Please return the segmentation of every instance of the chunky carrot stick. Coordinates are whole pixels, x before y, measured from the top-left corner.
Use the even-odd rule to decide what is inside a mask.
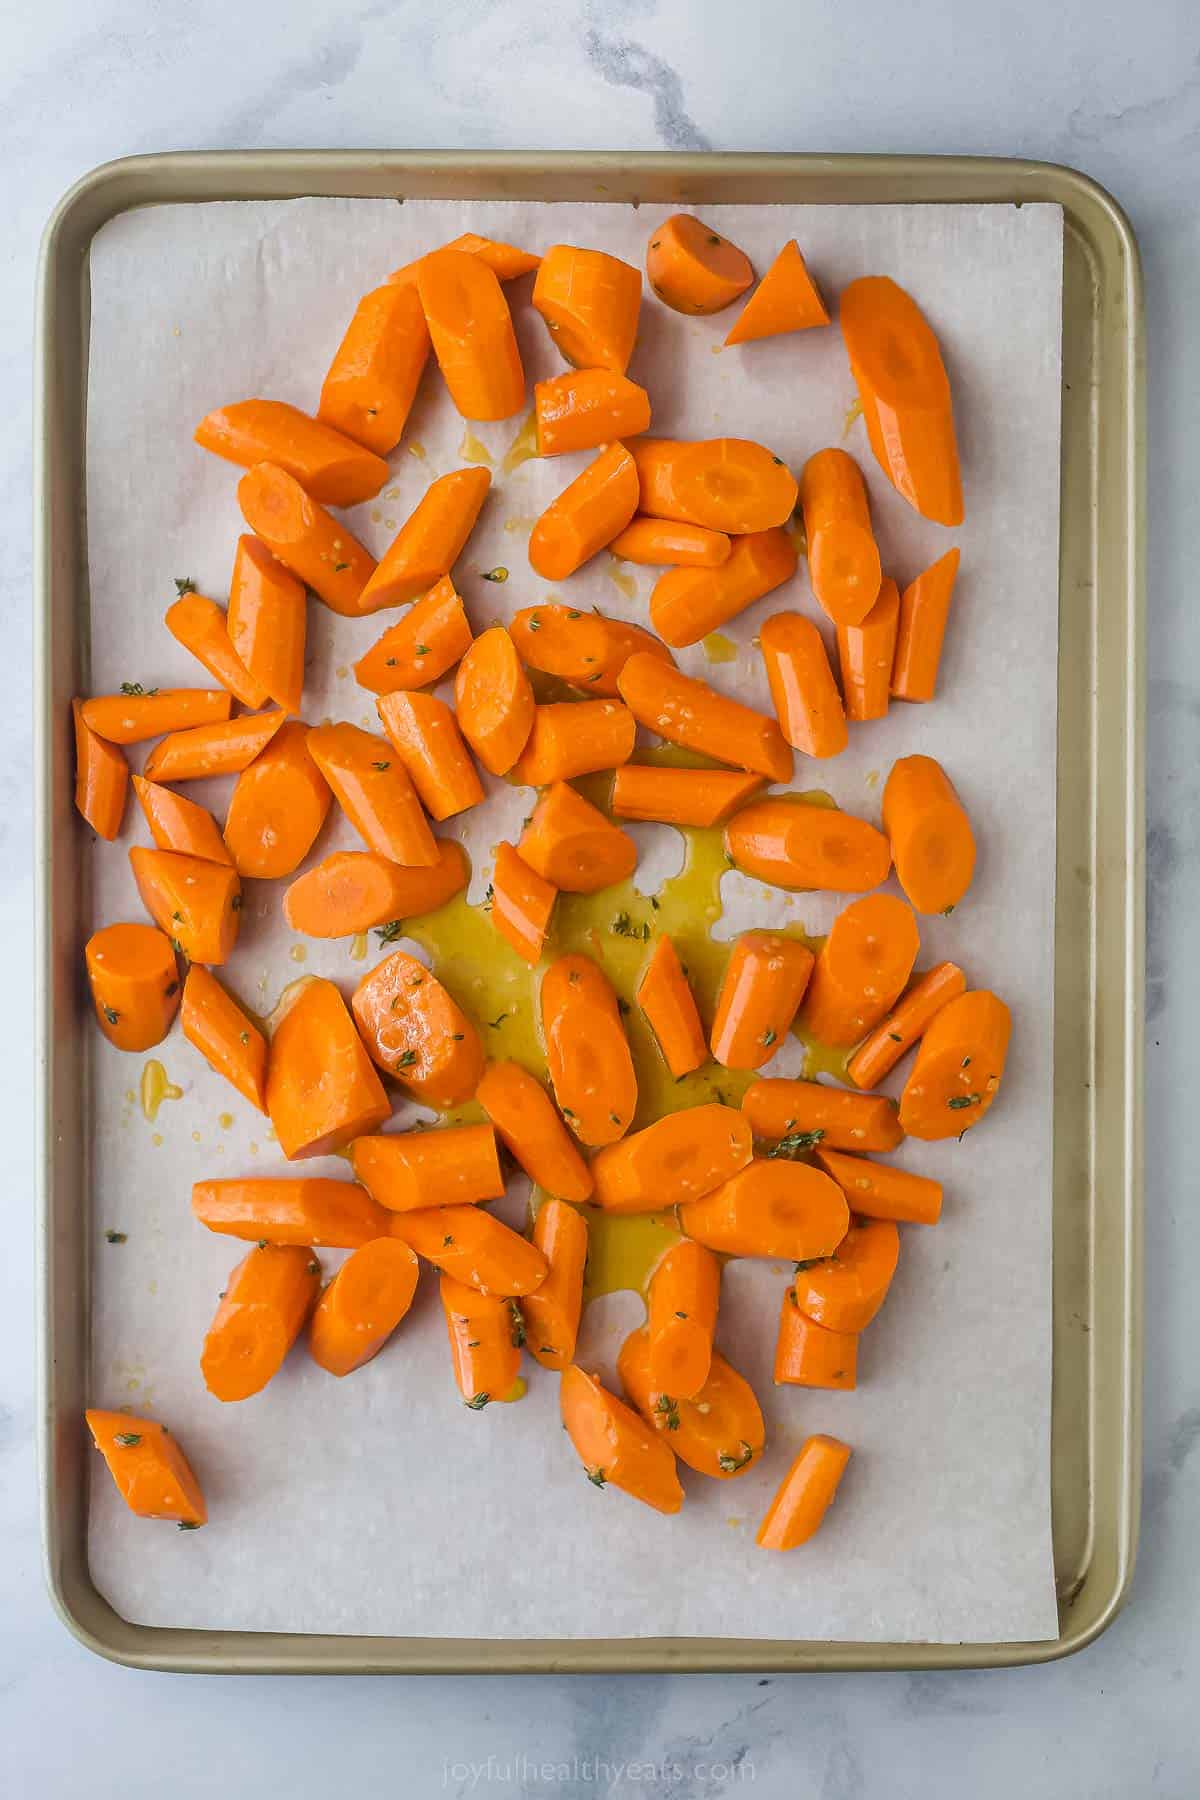
[[[611,1485],[664,1514],[679,1513],[684,1500],[671,1447],[638,1414],[606,1390],[596,1378],[573,1363],[563,1370],[560,1386],[560,1402],[563,1424],[592,1484],[601,1488]]]
[[[597,448],[647,431],[651,420],[650,400],[646,390],[623,375],[597,367],[570,371],[535,384],[534,393],[538,456],[545,457]]]
[[[232,860],[215,819],[205,808],[164,786],[135,775],[132,779],[136,794],[156,845],[160,849],[173,850],[200,857],[206,860],[232,865]]]
[[[819,1434],[808,1438],[793,1461],[760,1526],[756,1539],[759,1547],[785,1551],[807,1542],[818,1530],[833,1499],[851,1454],[850,1447],[835,1438]]]
[[[417,287],[438,364],[454,405],[465,418],[473,420],[501,420],[519,412],[525,403],[525,378],[509,307],[497,276],[480,258],[447,249],[423,257],[417,272]]]
[[[185,1037],[195,1046],[212,1068],[230,1082],[259,1112],[266,1113],[266,1080],[267,1044],[262,1032],[209,970],[194,963],[187,972],[181,1005],[181,1024]]]
[[[508,632],[498,624],[477,637],[462,657],[455,679],[455,705],[459,728],[481,763],[492,775],[504,775],[511,769],[526,745],[533,726],[535,705],[532,689]]]
[[[191,1529],[207,1523],[207,1512],[201,1487],[176,1437],[160,1423],[123,1412],[87,1409],[84,1419],[120,1493],[131,1511],[140,1517],[166,1519]]]
[[[247,708],[258,709],[269,698],[265,687],[252,676],[233,645],[225,611],[213,601],[192,590],[186,590],[165,612],[164,621],[171,634],[196,657],[213,677]]]
[[[942,766],[931,757],[912,755],[895,761],[882,791],[882,818],[895,861],[897,879],[913,907],[921,913],[946,913],[961,901],[971,885],[975,862],[975,840],[968,815]]]
[[[307,619],[307,599],[304,584],[257,538],[245,533],[239,537],[231,581],[227,626],[236,652],[251,675],[269,697],[288,712],[299,712],[302,698]]]
[[[599,1151],[590,1166],[595,1183],[594,1202],[607,1211],[618,1214],[650,1212],[698,1198],[718,1187],[751,1160],[751,1131],[745,1118],[734,1109],[714,1102],[668,1114],[641,1130]]]
[[[358,983],[352,1002],[355,1019],[372,1058],[382,1070],[396,1077],[419,1101],[443,1111],[472,1096],[485,1066],[479,1034],[442,983],[414,957],[396,950]]]
[[[378,695],[430,686],[441,679],[464,655],[472,643],[472,632],[460,598],[449,576],[444,576],[353,665],[357,683]]]
[[[264,750],[286,719],[285,710],[278,710],[173,732],[155,745],[143,764],[143,777],[148,781],[175,782],[241,772]]]
[[[327,979],[310,978],[298,984],[285,1011],[275,1028],[269,1052],[266,1094],[268,1112],[284,1156],[289,1160],[329,1155],[364,1134],[376,1130],[391,1113],[390,1104],[338,989]]]
[[[282,909],[290,928],[305,935],[320,938],[354,936],[380,926],[433,913],[466,887],[470,871],[461,845],[449,840],[435,839],[438,859],[433,866],[406,868],[372,852],[335,852],[297,879],[285,892]]]
[[[780,527],[735,538],[730,556],[718,568],[672,568],[656,582],[650,601],[650,620],[656,632],[670,645],[679,647],[696,643],[791,578],[797,567],[797,552],[789,535]]]
[[[129,859],[141,899],[155,921],[190,962],[217,966],[229,958],[237,939],[242,901],[241,884],[233,868],[188,855],[135,846],[129,850]]]
[[[646,273],[655,295],[674,310],[686,314],[711,314],[723,310],[750,287],[754,279],[754,270],[746,254],[696,216],[682,213],[671,216],[651,232],[646,255]]]
[[[472,532],[490,488],[491,476],[486,468],[472,467],[451,472],[435,480],[399,531],[361,593],[360,612],[367,613],[407,603],[424,594],[452,570]]]
[[[472,1410],[480,1410],[491,1401],[505,1401],[512,1397],[519,1372],[523,1331],[521,1311],[513,1300],[484,1294],[443,1273],[440,1279],[440,1295],[448,1330],[455,1381],[464,1400]]]
[[[781,457],[756,442],[732,438],[692,441],[640,437],[629,445],[639,475],[640,512],[738,536],[785,525],[796,508],[798,484]]]
[[[82,702],[83,723],[97,736],[113,744],[127,745],[191,727],[220,723],[229,720],[232,702],[231,694],[225,689],[154,689],[142,692],[139,684],[128,684],[120,694],[95,697]]]
[[[793,1290],[788,1288],[782,1302],[774,1357],[773,1380],[778,1385],[793,1385],[838,1391],[853,1391],[857,1385],[857,1360],[858,1334],[831,1330],[807,1318],[796,1306]]]
[[[540,1365],[561,1373],[573,1359],[582,1305],[582,1291],[589,1241],[587,1225],[578,1211],[561,1199],[544,1200],[534,1222],[532,1240],[546,1257],[550,1269],[542,1284],[522,1301],[521,1309],[525,1324],[526,1347]]]
[[[84,703],[78,698],[72,700],[72,709],[76,757],[75,803],[77,810],[97,836],[112,842],[119,834],[123,819],[129,779],[128,763],[119,747],[104,740],[87,725],[84,716]]]
[[[300,1246],[278,1246],[267,1243],[253,1247],[231,1274],[203,1346],[200,1364],[207,1390],[223,1402],[241,1401],[259,1392],[278,1371],[306,1321],[320,1289],[320,1267],[311,1249]]]
[[[653,1271],[647,1292],[646,1373],[654,1390],[687,1400],[696,1396],[703,1387],[710,1373],[720,1290],[721,1264],[712,1251],[686,1238],[668,1249]]]
[[[383,458],[400,442],[430,351],[430,335],[415,284],[407,283],[380,286],[362,297],[325,377],[321,390],[318,419]]]
[[[716,1251],[739,1257],[804,1260],[831,1255],[846,1235],[849,1217],[844,1197],[835,1183],[811,1165],[780,1159],[755,1159],[717,1190],[680,1208],[680,1222],[686,1235]]]
[[[1004,1071],[1011,1028],[1011,1015],[1005,1003],[988,990],[975,990],[956,997],[938,1011],[921,1038],[917,1056],[900,1099],[900,1120],[907,1133],[929,1141],[958,1135],[978,1123],[994,1102]]]
[[[616,558],[640,565],[716,569],[728,559],[732,550],[732,541],[726,532],[638,514],[608,547]]]
[[[966,990],[966,980],[962,968],[951,962],[942,962],[913,984],[895,1008],[865,1040],[849,1063],[847,1073],[859,1089],[875,1088],[906,1052],[922,1035],[941,1008]]]
[[[496,846],[493,872],[491,910],[492,923],[514,950],[532,965],[536,965],[543,953],[557,897],[557,889],[532,869],[509,842],[503,841]]]
[[[702,1066],[708,1059],[708,1047],[695,1000],[672,940],[667,936],[660,936],[639,983],[636,999],[651,1028],[671,1075],[676,1079]]]
[[[557,244],[544,253],[533,288],[533,307],[541,314],[559,352],[568,363],[580,368],[600,368],[623,374],[630,360],[636,339],[641,300],[641,274],[636,268],[606,253]]]
[[[899,613],[899,598],[895,582],[884,577],[876,601],[864,618],[858,623],[839,623],[836,628],[842,689],[846,716],[851,720],[866,721],[885,717],[888,711],[891,670],[893,664]]]
[[[811,1139],[825,1148],[861,1151],[891,1151],[905,1136],[899,1122],[895,1102],[885,1096],[865,1095],[814,1081],[786,1079],[764,1079],[754,1082],[742,1097],[742,1109],[756,1138],[772,1140]]]
[[[92,935],[85,948],[85,962],[97,1020],[102,1032],[119,1050],[140,1051],[156,1045],[167,1035],[179,1005],[179,980],[174,951],[168,937],[151,926],[131,923],[106,926]]]
[[[587,1146],[599,1146],[615,1142],[628,1130],[637,1104],[637,1079],[612,985],[596,964],[587,956],[576,954],[560,957],[547,971],[541,984],[541,1018],[550,1076],[559,1109],[578,1139]]]
[[[877,600],[882,577],[879,552],[871,525],[866,488],[857,464],[844,450],[830,447],[810,457],[802,471],[800,487],[810,577],[814,594],[823,610],[838,625],[863,621]]]
[[[461,235],[441,248],[475,256],[485,263],[503,283],[535,271],[539,266],[541,257],[504,243],[469,232]],[[388,278],[390,283],[415,284],[421,258],[394,271]]]
[[[848,737],[843,701],[833,675],[825,645],[817,625],[795,611],[774,614],[760,628],[759,639],[773,705],[785,739],[794,748],[811,757],[823,759],[836,756],[846,748]]]
[[[193,433],[198,445],[246,469],[268,462],[288,473],[314,501],[338,507],[350,507],[376,497],[388,479],[389,471],[383,458],[325,422],[314,419],[285,402],[249,399],[209,413]]]
[[[863,892],[885,881],[891,865],[891,851],[887,838],[867,821],[832,807],[807,804],[783,795],[757,800],[735,814],[725,829],[726,850],[736,867],[762,881],[794,891]]]
[[[777,782],[789,780],[794,760],[775,720],[716,692],[702,680],[686,676],[657,658],[639,653],[628,659],[618,680],[619,690],[634,720],[668,741],[711,756]]]
[[[936,1224],[941,1214],[943,1193],[940,1182],[891,1166],[872,1162],[869,1158],[842,1154],[823,1145],[816,1152],[819,1163],[842,1189],[853,1212],[863,1217],[929,1225]]]
[[[839,295],[839,318],[873,453],[896,490],[923,516],[949,527],[963,520],[962,492],[949,381],[935,335],[913,298],[887,277],[866,277],[850,283]]]
[[[598,697],[615,697],[619,673],[631,655],[643,651],[672,663],[670,652],[652,633],[630,623],[559,603],[550,603],[518,610],[509,622],[508,630],[524,665],[555,676]]]
[[[562,491],[535,523],[529,542],[529,561],[534,570],[546,580],[564,581],[624,529],[638,507],[638,480],[633,460],[623,443],[613,443],[599,453],[586,469]]]
[[[768,1062],[789,1030],[811,977],[814,961],[811,950],[797,940],[762,931],[743,932],[733,947],[719,993],[710,1041],[714,1059],[730,1068],[757,1068]]]
[[[628,763],[614,772],[611,803],[615,816],[685,826],[711,827],[723,823],[764,785],[762,775],[713,769],[683,769]]]
[[[311,729],[306,740],[307,748],[348,819],[370,850],[399,864],[432,869],[440,861],[437,846],[413,783],[388,741],[344,722]]]
[[[484,790],[449,705],[430,694],[418,692],[396,692],[380,696],[376,707],[388,739],[412,781],[425,808],[439,822],[481,802]]]
[[[651,1428],[659,1433],[682,1462],[702,1474],[721,1480],[743,1473],[761,1453],[765,1443],[765,1424],[753,1390],[740,1374],[714,1349],[705,1381],[691,1396],[664,1389],[651,1372],[651,1337],[646,1329],[637,1329],[626,1338],[618,1356],[618,1372],[625,1392]]]
[[[236,780],[223,833],[239,875],[270,879],[291,875],[309,852],[327,816],[332,798],[331,790],[305,745],[310,728],[301,721],[289,721],[278,732],[263,752]]]
[[[353,1249],[390,1234],[390,1216],[355,1182],[315,1178],[264,1178],[233,1180],[208,1180],[195,1183],[192,1189],[192,1215],[211,1231],[255,1242],[263,1240],[275,1244],[324,1246]]]
[[[794,238],[784,245],[748,300],[724,341],[727,346],[830,324],[830,316]]]
[[[561,1200],[583,1202],[593,1194],[593,1177],[541,1083],[516,1062],[488,1062],[474,1096],[495,1127],[507,1149],[537,1186]]]
[[[363,604],[363,594],[376,569],[375,560],[343,523],[328,512],[285,470],[269,462],[259,462],[238,482],[237,497],[244,521],[280,562],[318,595],[333,612],[352,617],[373,609]]]
[[[636,866],[638,852],[633,840],[565,782],[556,782],[541,794],[517,847],[524,861],[559,890],[575,893],[593,893],[630,877]]]
[[[792,1290],[798,1310],[829,1329],[849,1333],[862,1331],[873,1320],[887,1295],[898,1262],[899,1238],[896,1225],[892,1220],[860,1219],[853,1221],[833,1252],[823,1257],[798,1259],[806,1265],[797,1269]]]
[[[472,1205],[394,1213],[391,1222],[392,1235],[409,1244],[418,1254],[452,1278],[482,1293],[520,1299],[540,1286],[548,1271],[547,1259],[537,1247],[481,1207]]]
[[[355,1174],[379,1204],[392,1212],[465,1205],[502,1196],[506,1191],[491,1123],[429,1130],[417,1129],[405,1132],[361,1137],[351,1146],[351,1161]]]
[[[325,1289],[312,1315],[308,1343],[313,1360],[328,1372],[341,1378],[375,1358],[410,1309],[420,1269],[415,1252],[395,1238],[380,1237],[361,1245],[347,1259]]]
[[[558,702],[536,707],[530,734],[523,752],[511,769],[512,778],[517,784],[541,787],[589,773],[616,768],[631,756],[637,731],[633,711],[619,700],[605,698],[578,702]],[[632,662],[651,664],[656,669],[668,667],[656,658],[639,652],[626,663],[621,679]]]
[[[839,914],[819,954],[800,1015],[800,1026],[807,1036],[827,1046],[854,1046],[885,1017],[908,981],[919,946],[917,926],[910,907],[904,901],[884,894],[854,901]]]
[[[960,561],[960,551],[956,546],[920,574],[901,594],[897,637],[891,681],[891,697],[913,702],[922,702],[934,699],[945,631]]]

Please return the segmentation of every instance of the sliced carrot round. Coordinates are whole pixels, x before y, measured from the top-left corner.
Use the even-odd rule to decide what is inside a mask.
[[[762,1453],[766,1438],[763,1415],[749,1382],[714,1349],[705,1381],[692,1398],[662,1390],[651,1374],[649,1334],[641,1328],[626,1338],[618,1357],[618,1369],[623,1387],[651,1428],[661,1433],[679,1459],[697,1472],[716,1479],[728,1479],[743,1474]]]
[[[793,891],[863,892],[884,882],[891,866],[891,851],[887,837],[866,821],[833,807],[812,805],[786,795],[757,800],[736,814],[726,827],[725,842],[728,853],[736,867],[764,882]]]
[[[933,758],[911,755],[895,762],[883,789],[882,816],[896,862],[897,879],[914,908],[921,913],[947,913],[965,896],[974,874],[975,842],[968,816],[947,774]]]
[[[118,1049],[137,1052],[152,1047],[165,1038],[179,1006],[180,984],[175,954],[169,938],[161,931],[145,924],[121,923],[102,928],[89,938],[84,954],[97,1021],[102,1032]]]
[[[671,1449],[639,1415],[602,1387],[598,1379],[572,1363],[563,1372],[560,1385],[560,1403],[563,1423],[592,1483],[602,1488],[610,1484],[662,1513],[675,1514],[682,1508],[683,1495]]]
[[[833,1047],[857,1044],[887,1013],[907,983],[920,946],[916,921],[907,902],[888,895],[874,895],[852,902],[838,916],[818,956],[800,1016],[800,1027],[814,1040]]]
[[[978,990],[961,994],[939,1010],[921,1038],[917,1056],[900,1099],[900,1120],[909,1135],[928,1140],[958,1136],[978,1123],[994,1102],[1003,1076],[1011,1028],[1011,1016],[1007,1005],[989,990]]]
[[[478,1032],[439,980],[420,961],[403,951],[395,951],[359,982],[352,999],[354,1017],[372,1059],[425,1103],[443,1110],[472,1097],[483,1069],[484,1057]]]
[[[751,1160],[751,1130],[743,1115],[727,1106],[713,1102],[665,1115],[647,1127],[601,1150],[593,1160],[594,1202],[611,1213],[649,1212],[699,1198],[721,1185]]]
[[[342,1377],[365,1365],[377,1355],[409,1310],[416,1289],[419,1267],[415,1253],[398,1239],[381,1236],[362,1245],[348,1257],[324,1291],[311,1317],[309,1345],[313,1360],[330,1373]]]
[[[845,1332],[859,1332],[869,1325],[884,1302],[898,1263],[899,1234],[892,1220],[855,1219],[830,1256],[798,1259],[807,1266],[797,1269],[793,1286],[796,1306],[809,1317],[828,1328]]]

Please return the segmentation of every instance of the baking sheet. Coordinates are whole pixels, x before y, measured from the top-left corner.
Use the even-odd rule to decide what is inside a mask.
[[[455,1404],[433,1281],[389,1351],[351,1381],[335,1384],[298,1354],[264,1394],[234,1409],[210,1400],[198,1375],[198,1343],[238,1248],[191,1223],[187,1190],[196,1176],[282,1167],[262,1127],[176,1033],[159,1054],[185,1093],[150,1126],[127,1100],[141,1063],[100,1045],[94,1061],[95,1401],[162,1411],[203,1469],[214,1523],[202,1534],[158,1533],[127,1516],[101,1469],[94,1470],[89,1547],[94,1578],[122,1615],[144,1624],[483,1637],[655,1635],[995,1641],[1057,1634],[1049,1533],[1050,1011],[1053,898],[1061,213],[1057,207],[705,208],[763,267],[782,240],[796,234],[827,289],[881,269],[913,288],[937,325],[955,384],[969,521],[954,537],[912,515],[873,470],[860,421],[844,440],[864,461],[886,566],[903,581],[956,540],[965,558],[941,701],[856,730],[849,751],[815,778],[849,809],[876,816],[880,778],[897,754],[926,749],[947,763],[976,821],[982,856],[971,898],[950,920],[922,921],[922,963],[953,955],[1014,1006],[1014,1048],[1003,1101],[973,1144],[907,1147],[900,1159],[947,1181],[947,1216],[934,1232],[907,1231],[890,1301],[863,1343],[861,1390],[849,1396],[772,1390],[769,1366],[782,1269],[743,1262],[728,1269],[719,1340],[758,1388],[771,1443],[763,1464],[731,1484],[688,1476],[685,1514],[670,1521],[587,1486],[557,1427],[555,1380],[536,1370],[521,1405],[474,1414]],[[161,208],[117,218],[95,241],[88,458],[94,686],[203,680],[160,624],[177,575],[223,596],[239,523],[232,470],[190,446],[190,425],[213,405],[255,391],[313,406],[321,375],[357,296],[399,262],[469,226],[539,248],[566,237],[639,259],[651,216],[622,207],[302,201]],[[813,449],[841,439],[854,392],[835,330],[713,355],[728,320],[684,320],[647,300],[633,373],[651,386],[657,432],[762,436],[796,468]],[[550,592],[525,566],[521,529],[586,458],[527,463],[501,481],[457,575],[476,627]],[[837,1431],[857,1449],[837,1506],[815,1543],[782,1563],[755,1550],[752,1531],[795,1445],[809,1430]],[[265,1006],[299,972],[357,978],[345,944],[309,945],[301,968],[278,921],[278,887],[252,885],[229,981],[252,1005]],[[427,455],[395,454],[395,484],[349,522],[379,552],[435,473],[457,465],[464,428],[431,377],[407,434]],[[371,722],[372,705],[343,671],[385,623],[341,621],[312,605],[307,715]],[[679,661],[762,705],[766,695],[749,642],[763,616],[783,603],[811,608],[804,575],[727,628],[744,649],[736,664],[711,667],[697,648]],[[795,902],[728,875],[723,933],[784,916],[823,930],[837,906],[815,895]],[[630,600],[602,556],[570,586],[583,603],[642,619],[652,573],[637,570]],[[123,857],[104,845],[93,856],[96,921],[140,914]],[[639,1306],[628,1294],[599,1303],[587,1319],[586,1360],[607,1369]],[[528,794],[504,791],[463,833],[483,886],[487,849],[527,811]],[[558,368],[523,286],[513,293],[530,378]],[[667,829],[644,833],[643,877],[668,869],[679,840]],[[499,463],[520,422],[472,428]],[[478,579],[498,562],[513,570],[504,588]],[[333,823],[316,853],[354,840]]]

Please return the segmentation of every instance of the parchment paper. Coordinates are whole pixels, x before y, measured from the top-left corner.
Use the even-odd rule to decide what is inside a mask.
[[[937,1229],[903,1228],[902,1260],[886,1306],[863,1340],[857,1393],[773,1388],[770,1367],[784,1265],[737,1262],[726,1273],[718,1342],[754,1383],[768,1417],[768,1453],[746,1477],[720,1484],[683,1472],[688,1502],[675,1520],[588,1485],[558,1425],[556,1379],[533,1366],[523,1402],[469,1412],[453,1387],[435,1282],[426,1272],[413,1312],[377,1362],[338,1383],[298,1351],[264,1393],[236,1407],[208,1397],[197,1366],[201,1339],[240,1247],[192,1222],[189,1184],[201,1176],[287,1170],[265,1125],[175,1031],[158,1054],[184,1093],[149,1124],[131,1101],[143,1063],[96,1040],[93,1115],[94,1404],[144,1409],[169,1421],[203,1475],[213,1522],[192,1535],[132,1518],[94,1458],[89,1551],[96,1581],[127,1619],[178,1626],[490,1637],[681,1635],[937,1641],[1043,1638],[1057,1633],[1050,1537],[1051,1028],[1058,549],[1061,215],[1055,206],[729,207],[704,211],[761,269],[794,234],[828,295],[861,273],[887,272],[915,293],[939,332],[954,386],[968,520],[956,534],[924,522],[893,493],[870,457],[837,327],[714,354],[735,313],[688,321],[646,298],[632,375],[650,386],[657,433],[760,437],[798,469],[813,450],[844,441],[865,469],[886,569],[904,583],[956,541],[964,557],[936,705],[895,707],[832,765],[797,765],[796,786],[827,786],[845,808],[877,819],[881,779],[897,755],[928,750],[950,769],[974,822],[981,854],[971,895],[950,919],[921,920],[922,966],[949,955],[1011,1003],[1015,1031],[1002,1101],[964,1144],[906,1145],[896,1160],[945,1180],[947,1210]],[[224,599],[240,522],[234,469],[191,444],[192,426],[211,407],[256,393],[314,409],[323,373],[358,297],[400,263],[468,228],[540,249],[562,239],[608,249],[638,264],[659,208],[315,201],[155,208],[120,216],[95,241],[87,467],[94,685],[208,682],[160,623],[179,576]],[[456,574],[476,629],[552,592],[526,566],[528,524],[587,459],[579,456],[503,474]],[[829,1521],[808,1548],[781,1558],[754,1548],[756,1524],[801,1439],[828,1430],[854,1445],[854,1458]],[[436,474],[459,465],[464,428],[431,367],[385,494],[347,517],[377,555]],[[249,883],[241,941],[223,976],[258,1011],[304,971],[357,980],[346,942],[309,945],[301,966],[279,912],[281,884]],[[343,622],[312,601],[305,716],[376,724],[372,702],[346,668],[392,617]],[[781,605],[816,611],[802,572],[727,629],[742,649],[735,664],[711,666],[697,647],[680,664],[760,706],[768,702],[753,634]],[[785,917],[825,930],[840,901],[786,896],[729,874],[721,934]],[[95,923],[141,916],[123,848],[149,836],[133,805],[122,844],[94,849]],[[528,811],[529,792],[494,784],[495,799],[461,823],[481,891],[492,845]],[[576,603],[643,620],[654,572],[632,569],[637,597],[623,593],[604,554],[570,585]],[[614,1377],[615,1351],[641,1306],[630,1293],[596,1303],[585,1320],[583,1359]],[[510,290],[530,379],[559,371],[524,281]],[[680,838],[669,828],[641,828],[645,889],[679,863]],[[473,428],[499,465],[522,420]],[[335,815],[313,854],[357,842]],[[512,570],[504,587],[478,578],[498,563]],[[790,1042],[769,1072],[798,1070]],[[519,1219],[523,1196],[516,1185],[501,1209]],[[336,1158],[303,1172],[346,1175]]]

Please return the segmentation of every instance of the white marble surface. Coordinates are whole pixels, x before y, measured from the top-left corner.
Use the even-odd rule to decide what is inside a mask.
[[[1200,382],[1200,15],[1184,0],[1060,0],[1060,4],[793,0],[735,6],[699,0],[442,1],[432,9],[404,0],[259,0],[256,6],[186,0],[4,0],[0,7],[0,182],[8,222],[0,267],[0,633],[9,702],[0,714],[0,925],[9,1027],[0,1046],[10,1228],[0,1269],[0,1727],[6,1792],[55,1800],[91,1795],[199,1797],[265,1793],[650,1795],[877,1796],[1184,1797],[1200,1789],[1194,1694],[1200,1677],[1200,1568],[1193,1537],[1200,1492],[1200,1376],[1191,1288],[1200,1245],[1195,1189],[1200,1111],[1168,1099],[1198,1065],[1197,957],[1186,927],[1200,865],[1200,642],[1194,594],[1200,460],[1193,423]],[[54,1618],[42,1589],[33,1467],[29,924],[29,378],[33,264],[39,231],[56,198],[87,167],[124,153],[172,148],[292,145],[638,147],[1015,153],[1076,164],[1109,186],[1130,212],[1145,254],[1150,336],[1150,906],[1147,1130],[1146,1501],[1139,1570],[1129,1607],[1093,1649],[1059,1666],[1006,1673],[886,1677],[280,1682],[139,1675],[102,1664],[77,1647]]]

